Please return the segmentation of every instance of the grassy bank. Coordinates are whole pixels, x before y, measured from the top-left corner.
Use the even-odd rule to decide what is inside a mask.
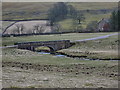
[[[84,60],[80,59],[82,60],[70,58],[65,57],[67,58],[60,57],[58,58],[57,56],[51,55],[43,55],[39,54],[36,52],[28,51],[28,50],[12,49],[3,49],[3,54],[2,52],[3,60],[1,61],[6,62],[14,62],[29,63],[37,64],[46,65],[66,65],[77,64],[81,64],[79,63],[83,64],[87,64],[91,66],[94,65],[95,65],[99,66],[107,64],[112,64],[113,61],[91,61],[90,60],[88,61]],[[117,63],[117,61],[115,61],[113,62]]]
[[[112,59],[119,59],[118,54],[118,44],[119,42],[117,34],[116,36],[111,36],[107,38],[103,39],[90,41],[80,42],[76,42],[76,44],[68,49],[65,49],[58,52],[60,52],[64,53],[70,56],[70,55],[73,56],[85,57],[91,59],[89,58],[94,59],[109,59],[107,60]]]

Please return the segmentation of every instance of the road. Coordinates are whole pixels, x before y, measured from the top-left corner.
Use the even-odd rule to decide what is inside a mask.
[[[108,36],[118,35],[118,33],[116,33],[112,34],[103,36],[95,37],[96,38],[91,38],[79,40],[73,41],[75,42],[79,42],[92,40],[102,39],[110,37]]]
[[[102,39],[107,38],[114,35],[118,35],[118,33],[113,33],[115,34],[112,34],[101,36],[98,37],[85,39],[73,41],[74,42],[79,42],[92,40]],[[13,48],[18,46],[16,45],[10,45],[12,46],[8,46],[0,47],[1,48]],[[120,33],[119,32],[119,34],[120,34]]]
[[[16,45],[10,45],[12,46],[8,46],[0,47],[1,48],[13,48],[18,46]]]

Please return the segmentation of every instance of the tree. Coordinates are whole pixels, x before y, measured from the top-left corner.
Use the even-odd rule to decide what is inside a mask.
[[[81,21],[84,21],[85,19],[84,15],[81,13],[77,13],[76,20],[77,18],[78,24],[81,24]]]
[[[84,15],[76,10],[72,5],[68,5],[68,13],[70,17],[76,20],[77,20],[78,24],[81,24],[81,21],[84,21],[85,19]]]
[[[17,30],[15,30],[19,33],[17,34],[23,34],[23,32],[24,28],[25,28],[23,24],[15,24],[15,25],[17,28]]]
[[[36,24],[38,25],[33,26],[33,33],[42,33],[44,30],[44,26],[46,25],[42,25]]]
[[[68,11],[67,9],[67,5],[63,2],[59,2],[57,3],[52,7],[54,8],[50,8],[48,12],[48,18],[50,21],[50,25],[53,26],[54,22],[64,19],[67,15]]]
[[[83,14],[79,12],[71,5],[65,5],[67,4],[63,2],[59,2],[55,4],[54,5],[54,6],[48,10],[48,18],[50,22],[51,29],[53,30],[54,28],[55,23],[60,21],[61,20],[65,19],[67,17],[68,18],[72,18],[73,20],[73,28],[76,30],[80,29],[79,30],[82,28],[81,24],[82,20],[83,22],[85,18]]]
[[[68,14],[71,18],[75,18],[77,15],[77,11],[72,5],[68,5]]]
[[[113,11],[111,15],[110,20],[111,31],[119,31],[120,29],[120,10],[116,10],[118,11]]]
[[[97,29],[98,24],[97,23],[99,22],[95,21],[91,21],[87,26],[86,30],[87,29],[89,31],[95,32]]]
[[[75,15],[74,13],[73,20],[73,25],[74,31],[78,32],[82,31],[83,27],[82,28],[82,23],[81,22],[85,20],[85,19],[84,15],[78,12],[77,11]]]
[[[118,31],[120,31],[120,10],[118,10]]]

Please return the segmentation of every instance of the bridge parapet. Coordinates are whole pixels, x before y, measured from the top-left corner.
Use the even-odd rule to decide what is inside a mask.
[[[14,44],[17,45],[18,45],[18,49],[25,49],[34,51],[35,49],[35,47],[45,46],[50,48],[51,53],[52,52],[63,49],[69,48],[71,46],[70,41],[71,40],[57,40],[55,41],[43,41],[29,42],[19,42]]]

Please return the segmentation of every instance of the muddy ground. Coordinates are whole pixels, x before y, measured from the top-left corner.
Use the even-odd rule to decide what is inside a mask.
[[[76,88],[74,87],[79,88],[118,88],[118,74],[117,65],[114,64],[114,65],[108,67],[107,65],[99,67],[93,66],[88,66],[84,64],[71,64],[70,66],[48,65],[43,65],[28,63],[10,62],[3,62],[3,77],[2,75],[3,80],[2,83],[4,88],[24,88],[22,87],[29,88]]]

